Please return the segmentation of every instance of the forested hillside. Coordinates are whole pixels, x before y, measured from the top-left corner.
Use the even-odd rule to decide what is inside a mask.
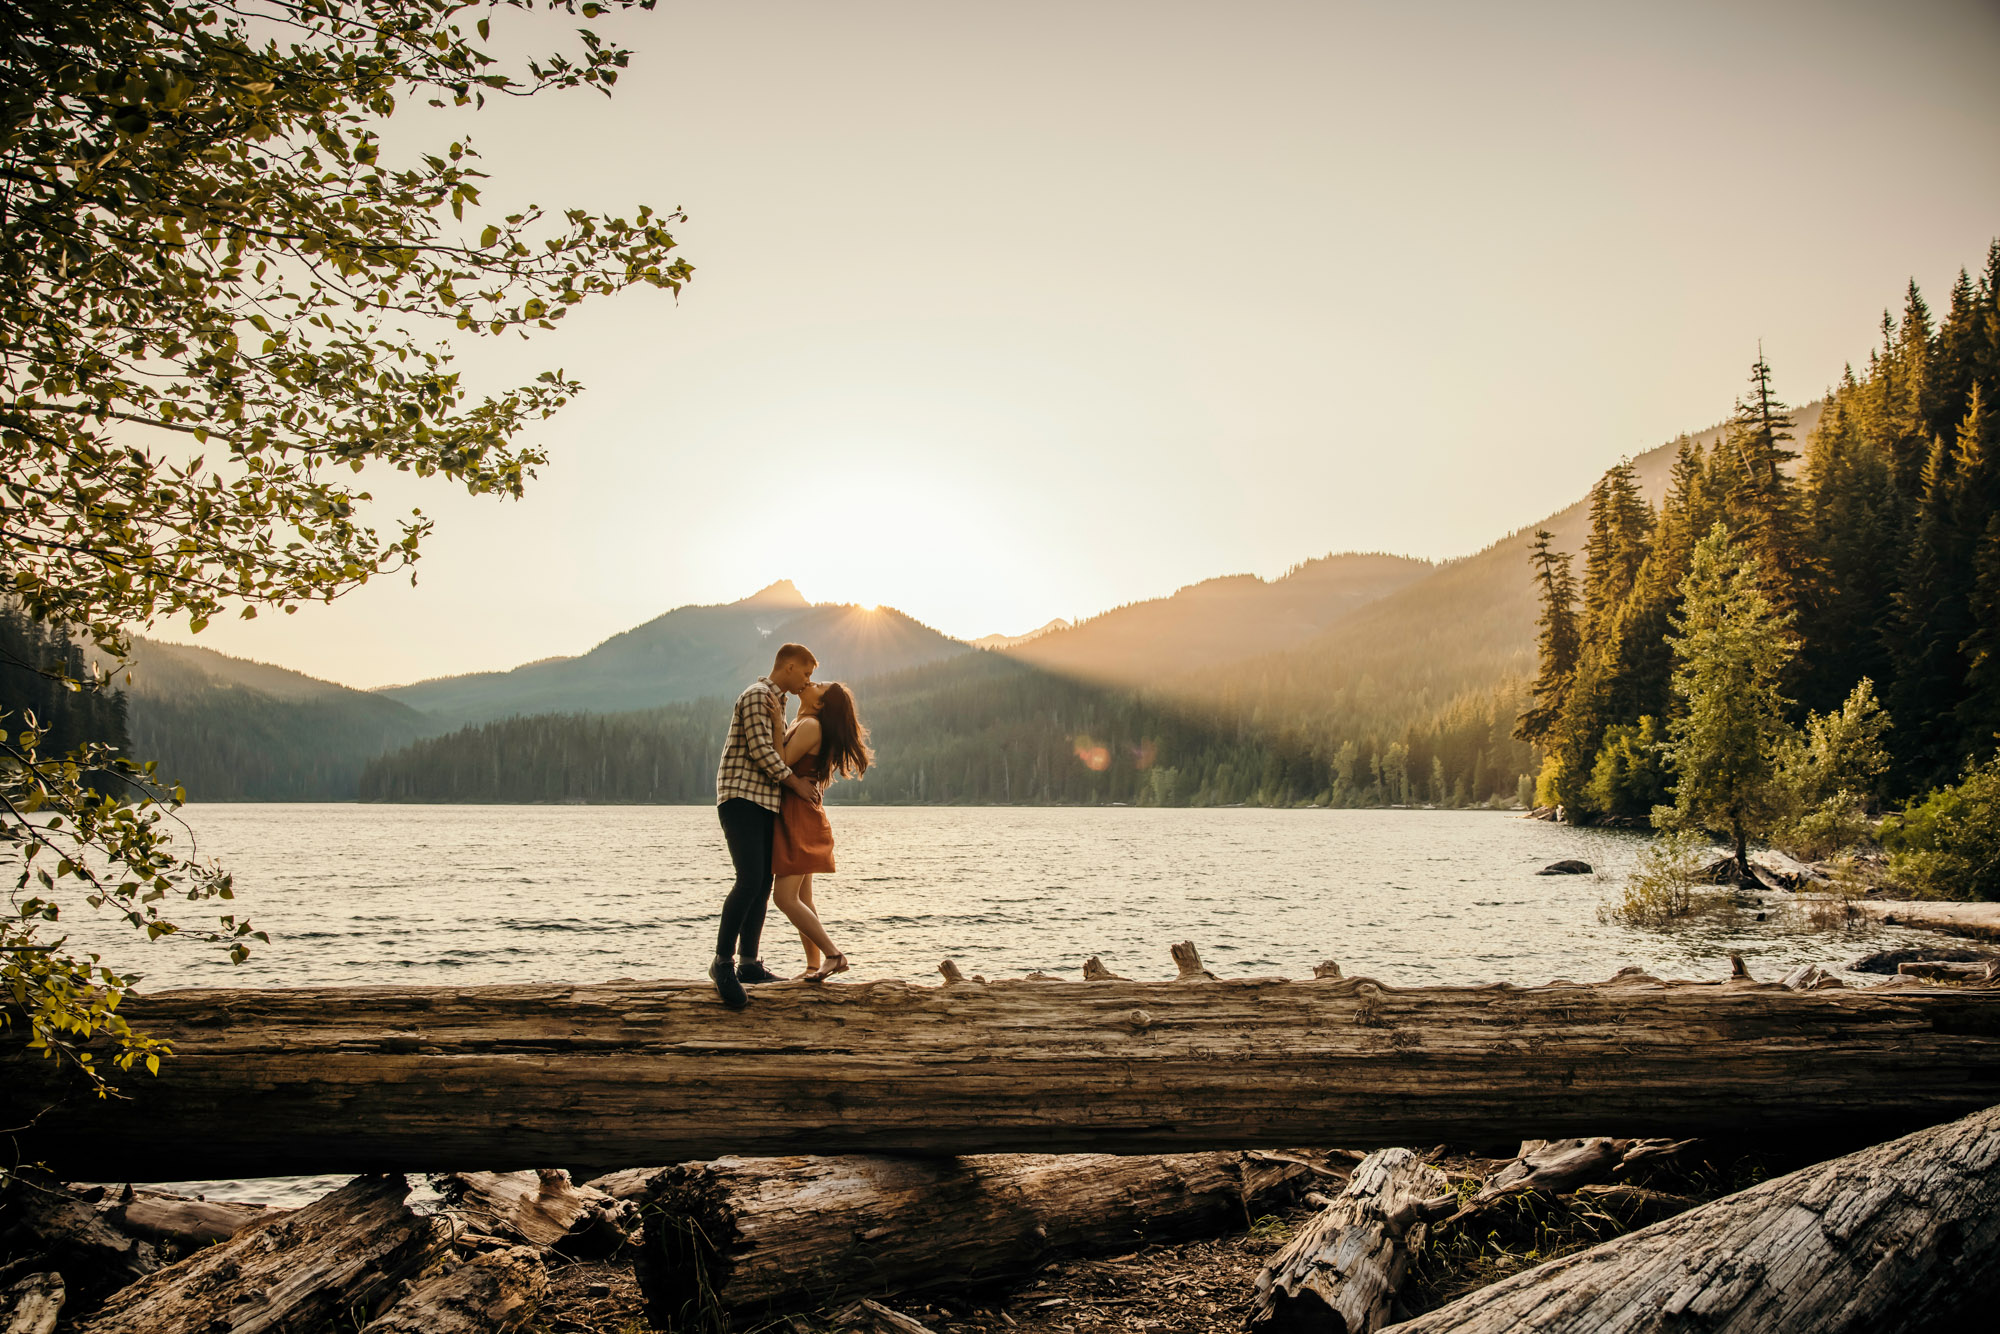
[[[363,765],[380,754],[438,730],[437,724],[396,701],[292,672],[198,648],[135,638],[128,670],[114,678],[128,709],[131,757],[157,761],[160,779],[183,785],[192,801],[303,801],[355,799]]]
[[[1039,635],[1007,649],[1014,657],[1050,671],[1116,684],[1142,684],[1284,649],[1308,639],[1364,606],[1427,576],[1433,568],[1429,562],[1382,554],[1344,553],[1306,561],[1273,581],[1246,574],[1211,579],[1180,589],[1171,596],[1122,606],[1074,626]]]
[[[1542,651],[1533,704],[1520,733],[1547,752],[1541,790],[1580,816],[1643,813],[1665,798],[1671,782],[1657,750],[1676,708],[1671,644],[1696,543],[1720,524],[1754,563],[1756,583],[1780,615],[1787,669],[1781,685],[1799,723],[1810,713],[1837,714],[1851,697],[1886,702],[1891,766],[1879,790],[1846,797],[1899,800],[1954,778],[1965,763],[1991,756],[2000,727],[2000,302],[2000,241],[1978,282],[1962,271],[1940,322],[1912,283],[1899,318],[1885,314],[1881,342],[1860,374],[1850,369],[1809,431],[1771,391],[1771,368],[1760,358],[1721,442],[1677,450],[1667,495],[1657,508],[1647,503],[1629,467],[1612,468],[1591,492],[1580,580],[1571,564],[1578,545],[1551,534],[1537,552]]]
[[[1378,740],[1370,735],[1321,756],[1303,733],[1267,729],[1190,707],[1164,694],[1103,686],[1047,672],[999,653],[983,653],[857,684],[858,703],[873,736],[879,762],[862,781],[834,785],[830,802],[965,804],[1085,804],[1119,802],[1148,805],[1468,803],[1477,781],[1512,802],[1520,774],[1486,774],[1480,759],[1513,724],[1508,708],[1436,718]],[[455,802],[712,802],[714,771],[727,721],[727,700],[712,700],[623,715],[546,715],[491,722],[417,743],[370,764],[359,785],[363,800]]]
[[[772,650],[789,639],[808,643],[822,661],[821,678],[872,676],[962,654],[969,648],[892,609],[808,603],[787,580],[743,600],[723,605],[681,607],[607,640],[581,656],[545,660],[508,671],[448,677],[379,692],[451,725],[542,713],[626,712],[733,692],[769,669]]]
[[[0,742],[11,748],[32,719],[40,733],[34,749],[43,756],[64,756],[88,743],[99,743],[122,752],[129,742],[126,696],[112,689],[70,688],[71,683],[86,683],[91,679],[85,650],[68,636],[34,621],[12,603],[0,603],[0,731],[8,734]]]

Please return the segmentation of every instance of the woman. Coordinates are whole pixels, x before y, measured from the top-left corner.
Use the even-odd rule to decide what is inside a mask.
[[[812,889],[814,874],[834,872],[833,834],[822,804],[796,796],[788,787],[783,794],[773,845],[774,898],[779,908],[801,933],[807,960],[806,980],[820,981],[847,970],[850,962],[831,942],[814,908]],[[872,761],[867,734],[856,713],[852,694],[842,682],[808,683],[800,693],[799,715],[785,735],[782,754],[787,767],[822,791],[837,777],[860,777]]]

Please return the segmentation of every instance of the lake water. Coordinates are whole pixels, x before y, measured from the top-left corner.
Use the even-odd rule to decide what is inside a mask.
[[[1321,959],[1392,985],[1604,979],[1631,963],[1668,977],[1723,978],[1732,948],[1764,979],[1811,961],[1835,970],[1864,952],[1926,937],[1894,928],[1856,937],[1803,930],[1775,897],[1763,922],[1751,910],[1666,933],[1603,923],[1597,911],[1618,889],[1646,840],[1633,833],[1577,829],[1488,812],[835,807],[840,873],[818,880],[814,894],[831,934],[853,961],[852,979],[894,978],[933,984],[939,960],[952,957],[968,975],[1015,976],[1038,969],[1075,978],[1091,954],[1132,979],[1172,978],[1169,944],[1192,939],[1214,972],[1307,977]],[[351,805],[208,805],[185,810],[202,854],[220,857],[236,874],[237,908],[273,937],[240,967],[188,942],[119,943],[115,958],[144,968],[146,988],[371,983],[459,985],[524,981],[702,977],[730,870],[713,809],[702,807],[462,807]],[[192,1185],[210,1195],[298,1203],[340,1178]],[[766,925],[764,959],[783,976],[803,966],[798,937],[774,908]],[[1539,877],[1534,872],[1561,857],[1591,862],[1593,876]],[[72,921],[72,939],[114,938]]]
[[[1836,968],[1859,952],[1853,939],[1799,931],[1780,911],[1666,933],[1600,923],[1597,910],[1621,885],[1645,840],[1634,833],[1577,829],[1490,812],[839,807],[833,810],[841,873],[816,879],[815,899],[832,935],[854,962],[852,977],[936,982],[938,961],[950,956],[969,974],[1012,977],[1036,969],[1075,977],[1088,955],[1135,979],[1173,977],[1168,945],[1189,938],[1215,972],[1306,977],[1321,959],[1391,984],[1603,979],[1629,963],[1670,976],[1723,977],[1733,948],[1764,978],[1809,961]],[[218,856],[236,873],[237,909],[273,935],[243,966],[231,966],[214,950],[172,941],[118,953],[145,966],[146,988],[377,983],[454,985],[549,980],[702,977],[730,867],[712,808],[451,806],[195,805],[184,812],[204,855]],[[764,933],[766,962],[783,975],[803,965],[798,937],[773,907]],[[1594,876],[1540,877],[1535,872],[1557,858],[1580,858],[1597,868]]]

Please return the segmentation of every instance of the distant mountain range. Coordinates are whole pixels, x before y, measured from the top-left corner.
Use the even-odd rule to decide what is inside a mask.
[[[1501,697],[1534,671],[1535,598],[1525,555],[1535,527],[1549,528],[1561,549],[1580,553],[1588,507],[1583,500],[1468,557],[1441,564],[1382,554],[1336,554],[1308,561],[1275,580],[1242,574],[1203,581],[1165,597],[1120,607],[1074,625],[1058,619],[1027,635],[958,642],[891,608],[809,603],[785,580],[735,603],[677,608],[572,657],[364,692],[199,648],[138,641],[127,687],[133,750],[206,801],[352,799],[363,767],[383,753],[466,726],[543,714],[625,714],[731,695],[768,668],[773,649],[788,640],[806,643],[820,658],[819,678],[880,682],[864,702],[890,716],[911,715],[917,700],[962,699],[1004,679],[1023,699],[1053,697],[1033,679],[1075,682],[1063,697],[1065,717],[1098,717],[1089,692],[1135,692],[1249,725],[1335,738],[1365,727],[1375,749],[1453,713],[1462,732],[1473,713],[1487,718],[1491,756],[1501,756],[1511,703]],[[1649,499],[1663,494],[1676,441],[1632,460]],[[922,799],[932,780],[890,772],[878,786]],[[1797,411],[1797,437],[1803,442],[1819,416],[1817,403]],[[989,663],[996,654],[1033,674],[996,677]],[[1105,716],[1128,716],[1129,707],[1104,694]],[[1494,793],[1514,781],[1509,773],[1483,779]],[[1718,427],[1696,438],[1712,444]]]
[[[788,641],[805,643],[820,660],[819,679],[862,679],[971,653],[971,646],[946,636],[893,609],[807,603],[790,581],[780,581],[737,603],[679,608],[611,638],[580,656],[544,660],[507,671],[440,678],[376,692],[453,726],[514,716],[556,712],[627,712],[693,699],[734,694],[770,668],[774,649]]]
[[[1051,633],[1071,628],[1071,622],[1061,618],[1055,618],[1038,628],[1021,635],[1011,636],[1000,634],[988,635],[968,641],[975,648],[992,651],[1014,648]]]

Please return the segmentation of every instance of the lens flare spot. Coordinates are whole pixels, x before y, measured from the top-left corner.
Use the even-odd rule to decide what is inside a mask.
[[[1111,761],[1110,747],[1097,743],[1087,736],[1076,737],[1074,744],[1075,754],[1085,767],[1095,772],[1102,772],[1108,769]]]

